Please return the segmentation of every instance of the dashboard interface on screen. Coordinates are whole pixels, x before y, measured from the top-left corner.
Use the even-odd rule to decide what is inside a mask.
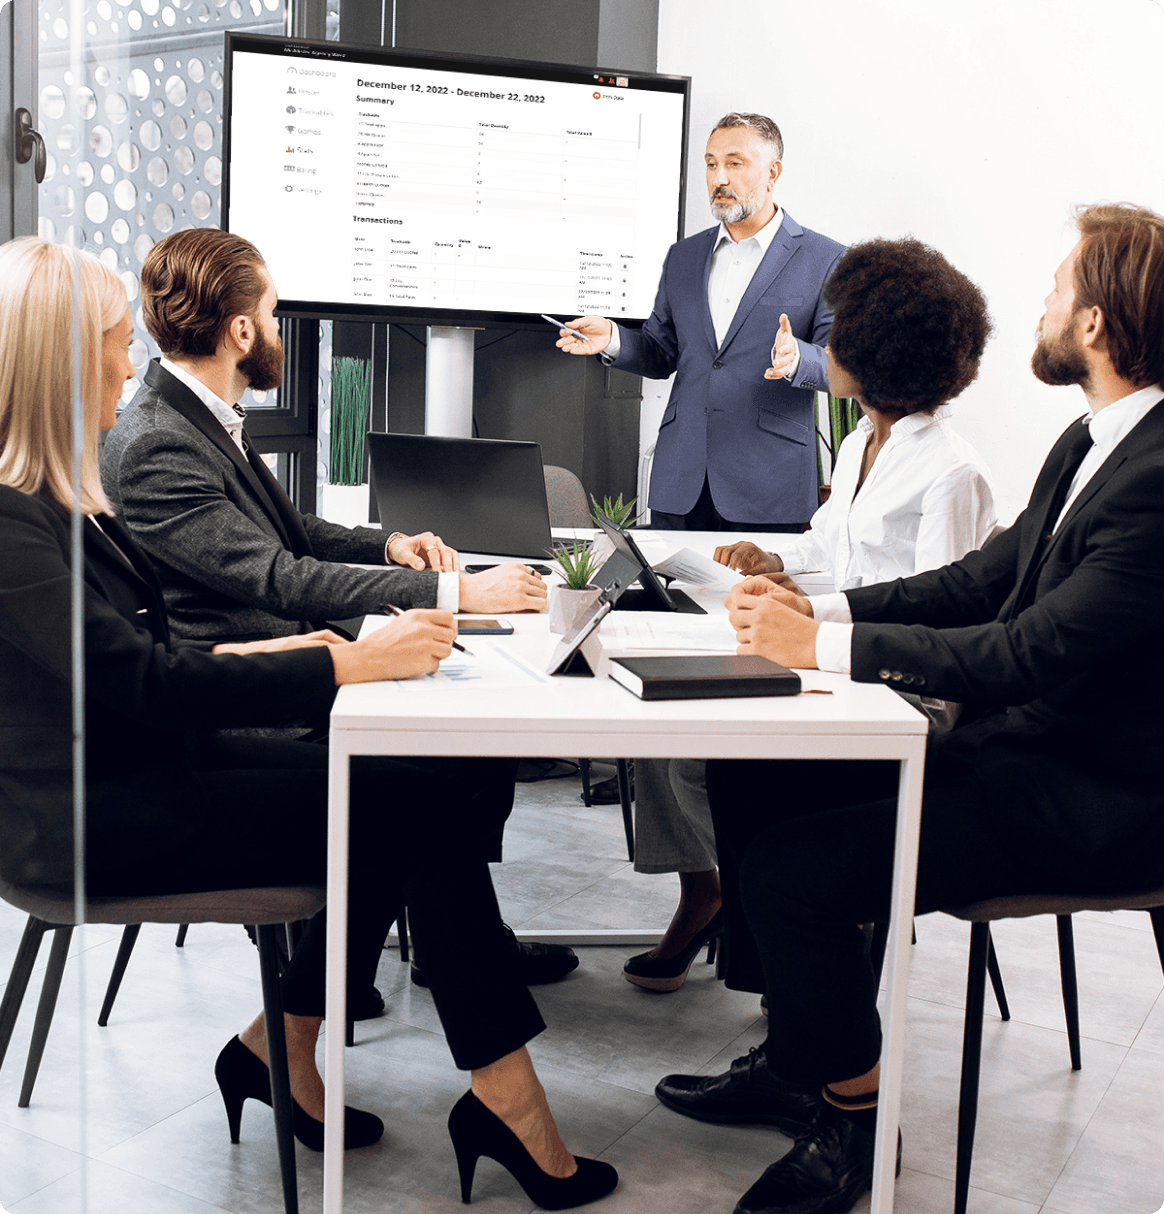
[[[633,320],[649,316],[664,255],[679,233],[689,81],[685,78],[468,58],[440,57],[228,33],[223,226],[253,241],[264,255],[285,310],[320,314],[516,316],[600,314]]]

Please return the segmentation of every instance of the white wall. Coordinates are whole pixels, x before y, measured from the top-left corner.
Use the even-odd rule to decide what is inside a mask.
[[[697,0],[660,0],[658,71],[693,77],[687,232],[710,226],[700,169],[706,136],[716,119],[730,109],[764,112],[779,123],[787,148],[777,198],[800,223],[847,243],[874,236],[914,235],[938,248],[984,289],[997,327],[977,380],[959,401],[957,426],[982,454],[994,473],[1001,516],[1008,521],[1022,508],[1044,455],[1060,430],[1086,407],[1079,389],[1047,389],[1028,371],[1034,332],[1056,265],[1075,240],[1068,218],[1072,203],[1129,200],[1164,212],[1164,5],[1161,0],[987,0],[957,5],[948,0],[759,0],[734,11]]]

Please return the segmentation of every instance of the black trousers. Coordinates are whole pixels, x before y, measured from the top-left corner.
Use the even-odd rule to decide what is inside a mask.
[[[766,993],[769,1004],[767,1052],[771,1068],[790,1082],[811,1086],[861,1076],[879,1060],[881,1039],[875,984],[860,924],[886,920],[890,907],[898,766],[897,762],[710,761],[706,782],[716,834],[727,921],[727,986]],[[1140,874],[1130,867],[1113,879],[1103,871],[1090,872],[1055,861],[1052,847],[1010,842],[989,815],[987,797],[970,770],[930,757],[923,802],[916,901],[916,914],[1007,895],[1131,888],[1160,879],[1160,856],[1145,856]]]
[[[366,758],[353,760],[350,802],[348,1001],[372,984],[385,936],[400,905],[408,905],[411,930],[456,1064],[463,1070],[483,1067],[524,1044],[545,1027],[506,941],[487,864],[512,806],[515,760]],[[168,806],[140,805],[140,789],[118,782],[89,786],[87,876],[91,893],[147,894],[281,884],[322,883],[326,880],[327,750],[323,746],[291,741],[209,735],[187,769],[173,771],[174,795]],[[281,980],[285,1011],[300,1015],[324,1015],[325,910],[311,920]],[[175,846],[146,853],[134,845],[133,814],[160,810],[175,815]],[[180,819],[184,810],[196,819],[193,831]]]
[[[706,474],[702,490],[694,507],[686,514],[673,514],[651,509],[651,528],[666,530],[725,531],[742,531],[788,533],[802,533],[805,526],[804,522],[775,523],[737,522],[727,520],[720,514],[713,501]]]

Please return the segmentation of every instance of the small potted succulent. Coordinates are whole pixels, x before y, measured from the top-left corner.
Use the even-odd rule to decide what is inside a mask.
[[[602,563],[596,560],[588,543],[576,541],[572,544],[560,546],[551,553],[560,568],[565,579],[565,585],[555,584],[549,588],[548,607],[550,632],[563,634],[571,630],[584,613],[596,602],[601,592],[600,588],[591,585],[591,579]]]
[[[615,500],[606,494],[601,503],[591,494],[591,517],[599,531],[591,548],[599,568],[613,551],[613,543],[601,529],[601,521],[605,520],[622,527],[631,527],[638,517],[634,512],[635,498],[625,503],[620,492]]]

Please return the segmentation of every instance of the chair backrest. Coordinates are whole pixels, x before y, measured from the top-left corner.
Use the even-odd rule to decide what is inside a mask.
[[[593,527],[587,496],[581,481],[572,471],[564,467],[545,465],[544,470],[547,498],[551,527]]]

